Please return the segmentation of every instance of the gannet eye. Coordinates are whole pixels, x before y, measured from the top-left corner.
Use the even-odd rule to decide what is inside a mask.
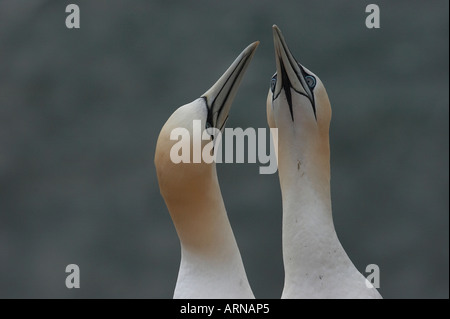
[[[277,80],[277,74],[275,74],[272,78],[270,84],[270,88],[272,92],[273,94],[276,86]]]
[[[316,85],[316,81],[315,77],[314,77],[310,75],[306,76],[305,75],[305,79],[310,89],[313,89]]]

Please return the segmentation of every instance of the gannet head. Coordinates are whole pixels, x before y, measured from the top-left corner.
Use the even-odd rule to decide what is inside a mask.
[[[323,158],[325,164],[329,159],[329,128],[331,117],[331,106],[324,86],[319,77],[298,62],[291,53],[279,28],[274,24],[273,31],[276,65],[276,72],[271,80],[267,100],[267,115],[268,123],[271,128],[278,128],[278,148],[279,168],[281,171],[289,158],[289,165],[295,165],[299,171],[301,165],[313,161],[318,161]]]
[[[212,141],[213,135],[201,140],[199,147],[195,147],[199,141],[193,141],[199,133],[202,137],[204,129],[213,128],[223,130],[228,117],[229,111],[242,79],[259,43],[255,42],[246,47],[214,85],[199,98],[188,104],[181,106],[172,114],[163,127],[158,138],[155,155],[155,164],[161,193],[167,202],[171,200],[175,202],[187,197],[192,201],[197,195],[199,199],[209,187],[212,180],[216,180],[215,163],[205,163],[200,154],[194,154],[194,149],[203,152],[204,147]],[[189,135],[184,142],[188,143],[187,150],[191,161],[187,162],[174,163],[171,157],[171,149],[175,144],[180,142],[176,135],[172,135],[175,129],[180,129]],[[195,163],[194,156],[200,156],[200,163]],[[194,121],[201,124],[195,126]],[[198,127],[200,132],[194,132]]]

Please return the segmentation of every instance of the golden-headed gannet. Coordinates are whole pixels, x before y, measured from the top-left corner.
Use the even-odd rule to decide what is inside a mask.
[[[297,62],[289,50],[279,28],[273,25],[273,33],[277,73],[272,78],[267,99],[267,113],[268,123],[271,128],[278,128],[278,165],[279,177],[282,193],[283,218],[282,225],[282,239],[285,280],[282,298],[382,298],[377,290],[373,288],[363,275],[357,270],[347,255],[338,238],[333,224],[330,191],[330,163],[329,128],[331,117],[331,106],[324,86],[318,76]]]
[[[160,190],[171,216],[181,243],[181,262],[173,298],[254,298],[246,274],[240,253],[226,212],[218,181],[215,162],[209,163],[202,161],[195,164],[193,150],[194,120],[201,121],[201,128],[205,129],[210,127],[222,130],[228,117],[228,113],[243,76],[254,54],[259,42],[254,42],[243,51],[214,85],[199,98],[188,104],[179,107],[170,117],[161,130],[156,147],[155,162]],[[170,156],[172,147],[179,141],[171,139],[171,132],[177,128],[182,128],[190,132],[190,163],[173,163]],[[201,145],[202,151],[205,146],[211,140],[202,140]]]

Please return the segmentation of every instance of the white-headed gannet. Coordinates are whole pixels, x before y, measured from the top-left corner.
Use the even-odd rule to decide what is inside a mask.
[[[282,239],[285,280],[282,298],[382,298],[375,288],[368,288],[366,284],[371,285],[352,263],[339,241],[333,224],[330,191],[330,163],[329,128],[331,117],[331,106],[324,86],[318,76],[297,62],[289,50],[279,28],[273,25],[273,33],[277,73],[272,78],[267,100],[267,113],[268,123],[271,128],[278,128],[278,167],[282,196],[283,217],[282,226]]]
[[[226,212],[218,181],[215,163],[192,163],[192,147],[190,152],[191,162],[175,164],[171,161],[170,150],[177,141],[170,139],[171,131],[176,128],[184,128],[190,132],[192,146],[193,120],[200,120],[202,129],[212,127],[222,130],[228,117],[229,110],[243,76],[254,54],[259,42],[254,42],[243,51],[214,85],[198,99],[177,109],[170,117],[161,130],[156,147],[155,162],[160,190],[171,216],[180,240],[181,248],[181,262],[173,298],[254,298],[246,274],[240,253]],[[205,145],[211,141],[202,141],[201,150]]]

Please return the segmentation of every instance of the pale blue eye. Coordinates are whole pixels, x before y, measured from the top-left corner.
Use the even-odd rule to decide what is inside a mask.
[[[316,86],[316,81],[315,77],[314,77],[310,75],[306,76],[305,75],[305,80],[311,90],[312,89]]]
[[[277,74],[275,74],[271,80],[270,84],[270,88],[272,92],[273,94],[276,86],[277,80]]]

